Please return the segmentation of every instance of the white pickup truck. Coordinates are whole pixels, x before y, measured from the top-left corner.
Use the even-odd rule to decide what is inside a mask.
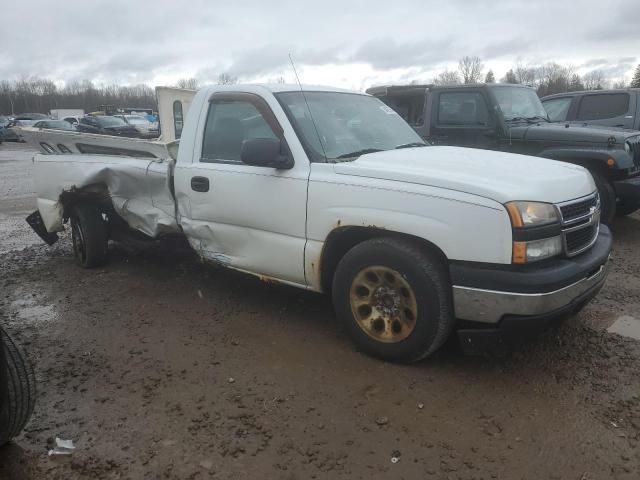
[[[152,238],[178,233],[184,236],[203,259],[267,279],[331,295],[337,313],[360,349],[386,360],[414,362],[436,351],[455,330],[467,350],[488,340],[508,338],[544,327],[552,320],[578,310],[598,292],[605,280],[612,239],[608,228],[599,225],[599,200],[592,177],[585,168],[540,158],[474,149],[428,146],[394,111],[370,95],[329,88],[282,85],[206,86],[193,97],[178,144],[95,136],[70,132],[25,131],[25,137],[45,152],[34,158],[38,209],[28,220],[48,243],[69,219],[75,256],[81,267],[92,267],[107,261],[107,243],[115,230],[125,228]]]

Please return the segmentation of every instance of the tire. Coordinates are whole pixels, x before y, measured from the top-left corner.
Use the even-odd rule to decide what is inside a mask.
[[[620,200],[617,205],[616,212],[617,216],[626,216],[631,214],[640,209],[640,202],[633,202],[626,200]]]
[[[450,284],[446,267],[436,255],[424,251],[408,240],[391,238],[377,238],[355,245],[339,262],[334,276],[332,290],[334,307],[338,316],[343,322],[356,345],[366,353],[384,360],[409,363],[418,361],[433,353],[447,340],[455,325],[453,313]]]
[[[612,224],[616,215],[616,194],[613,185],[606,179],[597,173],[591,172],[598,191],[599,192],[601,207],[601,223],[608,225]]]
[[[0,428],[0,446],[5,444],[20,433],[28,421],[34,409],[36,396],[35,379],[32,367],[20,350],[6,332],[0,328],[0,381],[3,382],[0,386]]]
[[[80,204],[73,207],[70,217],[74,257],[77,264],[83,268],[91,268],[102,265],[107,262],[108,232],[108,224],[104,219],[101,211],[97,206],[89,204]]]

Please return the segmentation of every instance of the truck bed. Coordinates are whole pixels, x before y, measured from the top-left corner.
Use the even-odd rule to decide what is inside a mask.
[[[170,186],[170,174],[173,162],[170,152],[178,144],[130,138],[125,138],[63,131],[23,128],[21,132],[25,140],[42,152],[34,157],[36,190],[38,194],[37,205],[48,232],[63,231],[64,209],[62,202],[65,192],[85,191],[93,195],[108,196],[117,214],[132,228],[154,238],[163,234],[179,232],[175,214],[175,205]]]

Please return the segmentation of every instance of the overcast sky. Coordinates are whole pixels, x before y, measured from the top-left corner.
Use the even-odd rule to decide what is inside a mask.
[[[289,82],[294,81],[287,54],[292,54],[303,83],[315,83],[361,89],[373,84],[415,80],[429,81],[441,70],[455,68],[459,57],[478,54],[499,79],[515,62],[538,64],[550,61],[571,64],[581,73],[600,68],[612,79],[629,78],[640,59],[640,0],[570,0],[443,0],[437,3],[425,0],[375,0],[359,1],[337,0],[304,1],[128,0],[13,0],[3,7],[0,31],[0,80],[40,75],[61,82],[88,78],[100,83],[171,85],[181,78],[196,77],[203,83],[214,82],[218,74],[226,71],[244,81],[270,81],[282,76]]]

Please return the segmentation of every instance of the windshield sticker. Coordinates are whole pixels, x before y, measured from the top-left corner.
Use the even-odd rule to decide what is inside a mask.
[[[390,115],[397,115],[397,112],[396,112],[391,108],[386,105],[382,105],[378,107],[384,112]]]

